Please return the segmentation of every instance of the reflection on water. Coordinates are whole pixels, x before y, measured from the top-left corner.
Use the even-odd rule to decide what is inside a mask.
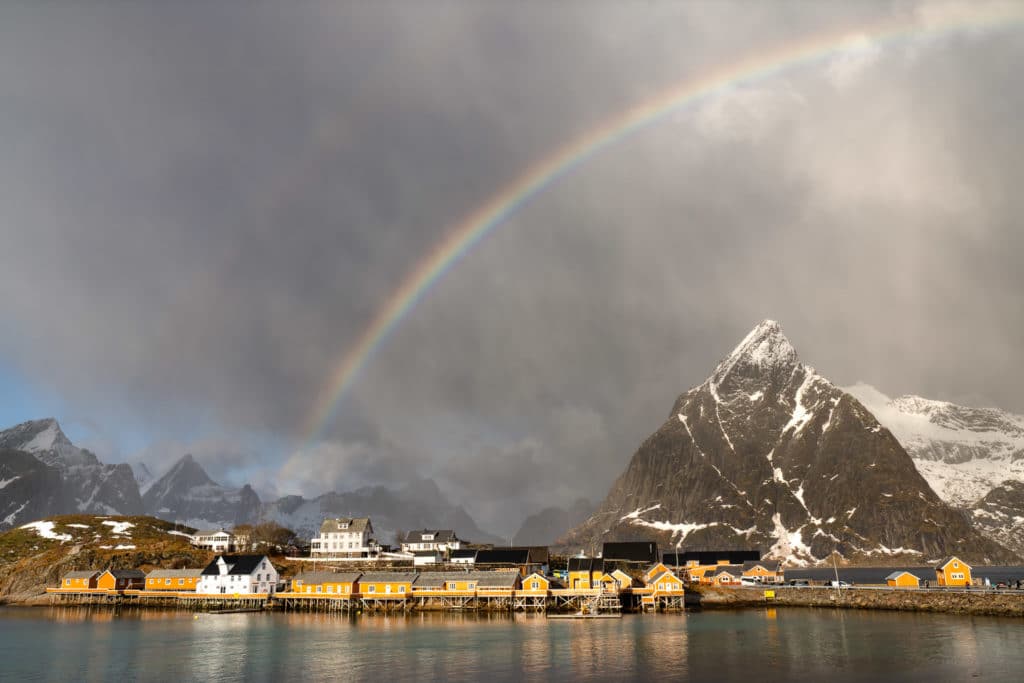
[[[970,680],[1018,681],[1024,666],[1024,624],[1020,620],[863,611],[796,609],[703,612],[680,615],[630,615],[614,620],[546,620],[542,615],[464,614],[425,613],[408,616],[351,616],[311,613],[196,615],[186,612],[82,608],[0,609],[0,680],[225,680],[229,681],[306,680],[570,680],[678,679],[700,681],[757,681]]]

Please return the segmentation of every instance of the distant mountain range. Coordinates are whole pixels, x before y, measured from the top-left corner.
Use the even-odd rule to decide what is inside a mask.
[[[565,531],[585,521],[596,509],[594,503],[581,497],[570,505],[567,509],[555,506],[542,509],[538,512],[527,517],[512,539],[513,545],[540,546],[553,544]]]
[[[861,402],[800,361],[778,323],[768,320],[756,326],[705,382],[678,397],[665,423],[640,447],[595,514],[561,538],[560,545],[567,550],[596,550],[601,541],[656,537],[665,547],[754,547],[794,564],[816,564],[836,553],[851,562],[929,561],[951,553],[986,562],[1016,561],[1016,555],[974,528],[968,515],[940,499],[898,440]]]
[[[0,432],[0,530],[58,514],[84,513],[118,515],[146,514],[197,528],[226,528],[271,519],[287,526],[306,538],[316,535],[325,516],[370,516],[380,542],[392,541],[396,532],[422,528],[452,528],[465,540],[498,544],[503,540],[480,529],[464,508],[449,503],[432,479],[417,480],[396,491],[382,487],[368,487],[345,493],[328,493],[311,500],[292,495],[265,504],[248,484],[239,488],[225,487],[212,480],[191,454],[184,455],[157,479],[143,463],[104,465],[92,452],[74,446],[53,418],[26,422]]]

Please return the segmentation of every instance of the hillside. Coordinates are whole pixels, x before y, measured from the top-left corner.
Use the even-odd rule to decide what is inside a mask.
[[[46,586],[56,586],[62,573],[73,570],[116,568],[172,568],[205,566],[212,557],[211,553],[192,548],[188,536],[192,529],[147,516],[117,516],[61,515],[30,523],[0,534],[0,602],[20,602],[44,599]]]

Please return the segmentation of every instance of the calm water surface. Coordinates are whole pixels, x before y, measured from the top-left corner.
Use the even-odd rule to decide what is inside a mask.
[[[447,680],[451,681],[668,679],[699,681],[1014,681],[1024,681],[1024,620],[862,611],[795,609],[699,612],[682,615],[628,615],[618,620],[550,621],[538,616],[468,616],[442,614],[349,618],[330,615],[288,614],[194,615],[182,612],[132,611],[115,616],[108,610],[77,608],[0,608],[0,681],[94,681]]]

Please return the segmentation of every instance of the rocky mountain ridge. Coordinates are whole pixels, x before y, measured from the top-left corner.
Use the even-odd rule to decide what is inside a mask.
[[[850,562],[885,562],[900,559],[932,560],[953,551],[980,561],[1014,561],[1016,556],[974,530],[965,514],[946,505],[924,480],[899,442],[861,403],[803,363],[776,321],[764,321],[753,329],[702,384],[679,396],[665,424],[642,444],[595,514],[564,537],[560,545],[569,550],[594,550],[601,541],[655,537],[666,547],[755,547],[794,564],[815,564],[835,553]]]

